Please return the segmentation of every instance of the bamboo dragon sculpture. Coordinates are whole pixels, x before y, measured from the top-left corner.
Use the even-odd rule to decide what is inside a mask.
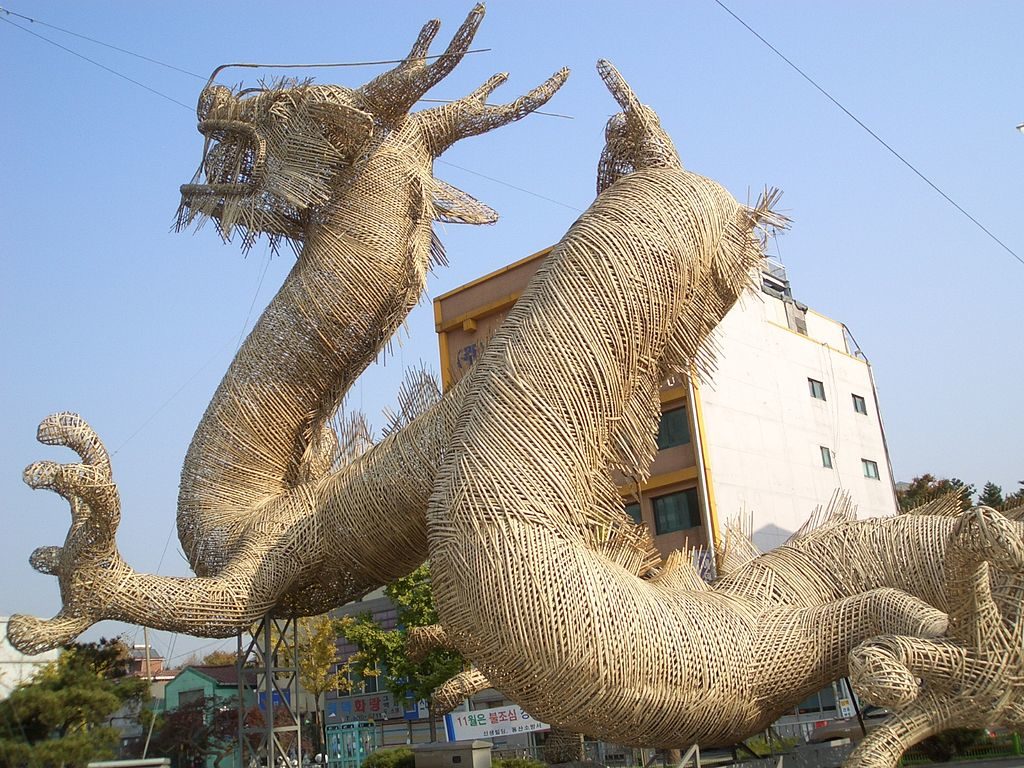
[[[709,587],[681,557],[658,567],[608,551],[619,535],[622,502],[609,469],[621,467],[642,476],[655,454],[661,380],[700,357],[706,335],[737,298],[760,252],[750,233],[759,220],[772,220],[765,206],[746,210],[714,182],[683,170],[670,139],[609,64],[599,65],[602,75],[624,111],[609,123],[609,142],[598,172],[602,193],[553,250],[467,377],[467,391],[428,511],[428,535],[435,599],[446,638],[477,666],[476,672],[543,721],[619,743],[665,746],[728,744],[763,729],[807,695],[846,672],[850,651],[876,635],[939,636],[964,603],[949,569],[968,552],[1015,576],[1024,566],[1024,526],[992,513],[1002,539],[957,536],[957,517],[925,514],[862,522],[839,518],[747,564]],[[1014,723],[1020,708],[1021,685],[1012,683],[1021,651],[999,631],[1006,663],[988,679],[999,679],[1006,700],[981,718]],[[932,731],[957,720],[919,709],[918,720],[932,719]],[[1019,592],[1007,618],[1019,642]],[[886,624],[912,627],[909,633],[884,631]],[[956,679],[959,669],[946,667],[946,678]]]
[[[201,214],[214,219],[226,237],[239,227],[246,243],[260,231],[301,245],[296,267],[240,352],[206,413],[185,462],[179,505],[179,533],[198,578],[179,579],[135,573],[119,557],[113,540],[119,512],[109,459],[97,437],[79,417],[66,413],[44,420],[39,439],[77,450],[81,464],[35,463],[25,473],[30,485],[59,491],[73,507],[66,546],[36,550],[32,565],[60,578],[64,609],[51,621],[13,616],[8,633],[16,646],[33,652],[65,642],[102,617],[224,637],[269,610],[296,615],[321,612],[410,570],[430,552],[444,636],[477,665],[475,683],[487,679],[543,720],[586,733],[644,746],[729,743],[763,727],[789,706],[846,671],[852,650],[853,672],[868,689],[911,712],[854,756],[864,765],[891,765],[890,757],[927,731],[964,720],[967,709],[933,711],[934,693],[919,694],[912,677],[931,674],[967,701],[982,688],[1006,723],[1020,720],[1020,640],[1021,523],[991,514],[972,527],[957,516],[926,514],[864,524],[838,518],[781,549],[747,562],[709,588],[680,556],[661,563],[644,532],[625,519],[610,470],[643,474],[655,449],[659,381],[704,359],[709,333],[743,292],[761,254],[753,229],[782,222],[770,212],[771,196],[753,210],[738,204],[718,184],[683,169],[670,138],[609,64],[598,68],[623,111],[610,121],[599,169],[598,199],[563,238],[470,374],[441,402],[361,456],[344,464],[325,422],[356,374],[371,360],[422,290],[435,218],[479,223],[493,218],[489,210],[432,178],[429,162],[454,141],[521,117],[544,103],[564,81],[564,71],[506,108],[484,105],[500,76],[454,105],[408,114],[414,100],[455,66],[483,15],[478,7],[434,65],[424,60],[437,23],[427,24],[405,64],[356,91],[308,84],[237,95],[211,84],[199,99],[207,183],[183,186],[182,224]],[[1019,641],[1000,669],[992,661],[1010,637]],[[933,649],[940,671],[922,662],[921,648]]]
[[[81,464],[35,463],[24,472],[27,484],[61,493],[71,505],[72,523],[64,546],[38,548],[30,558],[34,568],[59,577],[64,608],[51,620],[12,616],[8,633],[15,646],[33,653],[68,642],[99,619],[115,619],[208,636],[230,636],[272,609],[302,615],[321,613],[415,569],[426,553],[424,512],[436,464],[424,442],[437,447],[434,422],[419,423],[359,462],[338,467],[337,439],[325,425],[350,385],[390,338],[423,292],[429,260],[444,257],[430,226],[433,220],[483,224],[497,218],[492,210],[432,176],[432,162],[456,141],[517,121],[545,103],[569,76],[566,69],[507,106],[486,105],[486,99],[507,77],[500,73],[459,101],[412,113],[410,108],[461,61],[483,19],[484,7],[475,6],[443,54],[427,64],[428,48],[439,27],[437,20],[426,23],[405,62],[357,89],[300,84],[233,93],[210,82],[198,99],[199,130],[207,139],[197,179],[183,186],[179,225],[211,217],[226,238],[238,229],[246,245],[262,233],[294,244],[297,263],[234,359],[196,431],[182,470],[178,510],[179,538],[197,578],[162,577],[133,571],[119,555],[114,540],[120,512],[108,454],[91,428],[76,414],[58,414],[43,420],[37,437],[46,444],[67,446],[82,456]]]

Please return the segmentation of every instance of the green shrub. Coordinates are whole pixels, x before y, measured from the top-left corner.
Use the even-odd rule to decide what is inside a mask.
[[[935,762],[947,762],[954,758],[967,756],[973,748],[985,743],[989,737],[985,730],[975,729],[957,728],[948,730],[927,738],[916,745],[916,750]]]
[[[402,747],[380,749],[369,755],[361,764],[366,768],[414,768],[414,753],[410,747]]]
[[[513,758],[496,759],[492,760],[492,768],[547,768],[546,764],[540,761],[531,758],[519,757],[511,757]]]

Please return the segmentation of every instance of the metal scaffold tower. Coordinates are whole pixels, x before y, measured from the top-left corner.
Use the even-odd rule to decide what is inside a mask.
[[[238,635],[239,735],[241,766],[245,768],[276,768],[303,764],[301,731],[297,623],[295,619],[276,618],[268,613],[252,628],[251,635]],[[258,716],[253,713],[250,688],[254,681]]]

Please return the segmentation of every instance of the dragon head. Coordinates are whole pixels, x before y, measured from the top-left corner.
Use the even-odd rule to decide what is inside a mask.
[[[178,213],[178,229],[190,225],[199,215],[213,219],[226,240],[238,226],[244,232],[243,241],[249,245],[261,232],[298,240],[310,211],[329,200],[337,177],[365,151],[375,131],[372,116],[358,107],[357,93],[344,87],[281,83],[273,87],[234,92],[223,86],[209,84],[198,98],[198,128],[205,138],[203,160],[191,183],[181,186],[182,198]]]
[[[426,156],[435,157],[460,138],[484,132],[519,119],[546,102],[559,88],[569,73],[564,69],[525,96],[506,106],[487,105],[486,98],[506,77],[497,75],[469,96],[442,106],[409,114],[426,92],[453,70],[467,52],[484,15],[483,5],[474,7],[443,54],[428,58],[429,47],[441,24],[436,19],[426,23],[407,57],[397,66],[358,88],[290,81],[235,91],[213,82],[226,65],[215,70],[197,103],[198,129],[205,139],[202,161],[191,182],[182,186],[176,225],[179,230],[198,220],[213,219],[225,240],[237,228],[243,232],[243,246],[249,246],[261,234],[298,241],[317,210],[358,177],[365,160],[389,135],[414,122]],[[435,218],[456,222],[481,223],[495,220],[495,213],[460,191],[434,179],[433,197]]]

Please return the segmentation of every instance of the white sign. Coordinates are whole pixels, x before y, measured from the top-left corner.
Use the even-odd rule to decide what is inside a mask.
[[[445,720],[448,741],[458,741],[505,736],[536,731],[548,730],[550,726],[533,718],[516,705],[467,712],[457,712],[446,715]]]

